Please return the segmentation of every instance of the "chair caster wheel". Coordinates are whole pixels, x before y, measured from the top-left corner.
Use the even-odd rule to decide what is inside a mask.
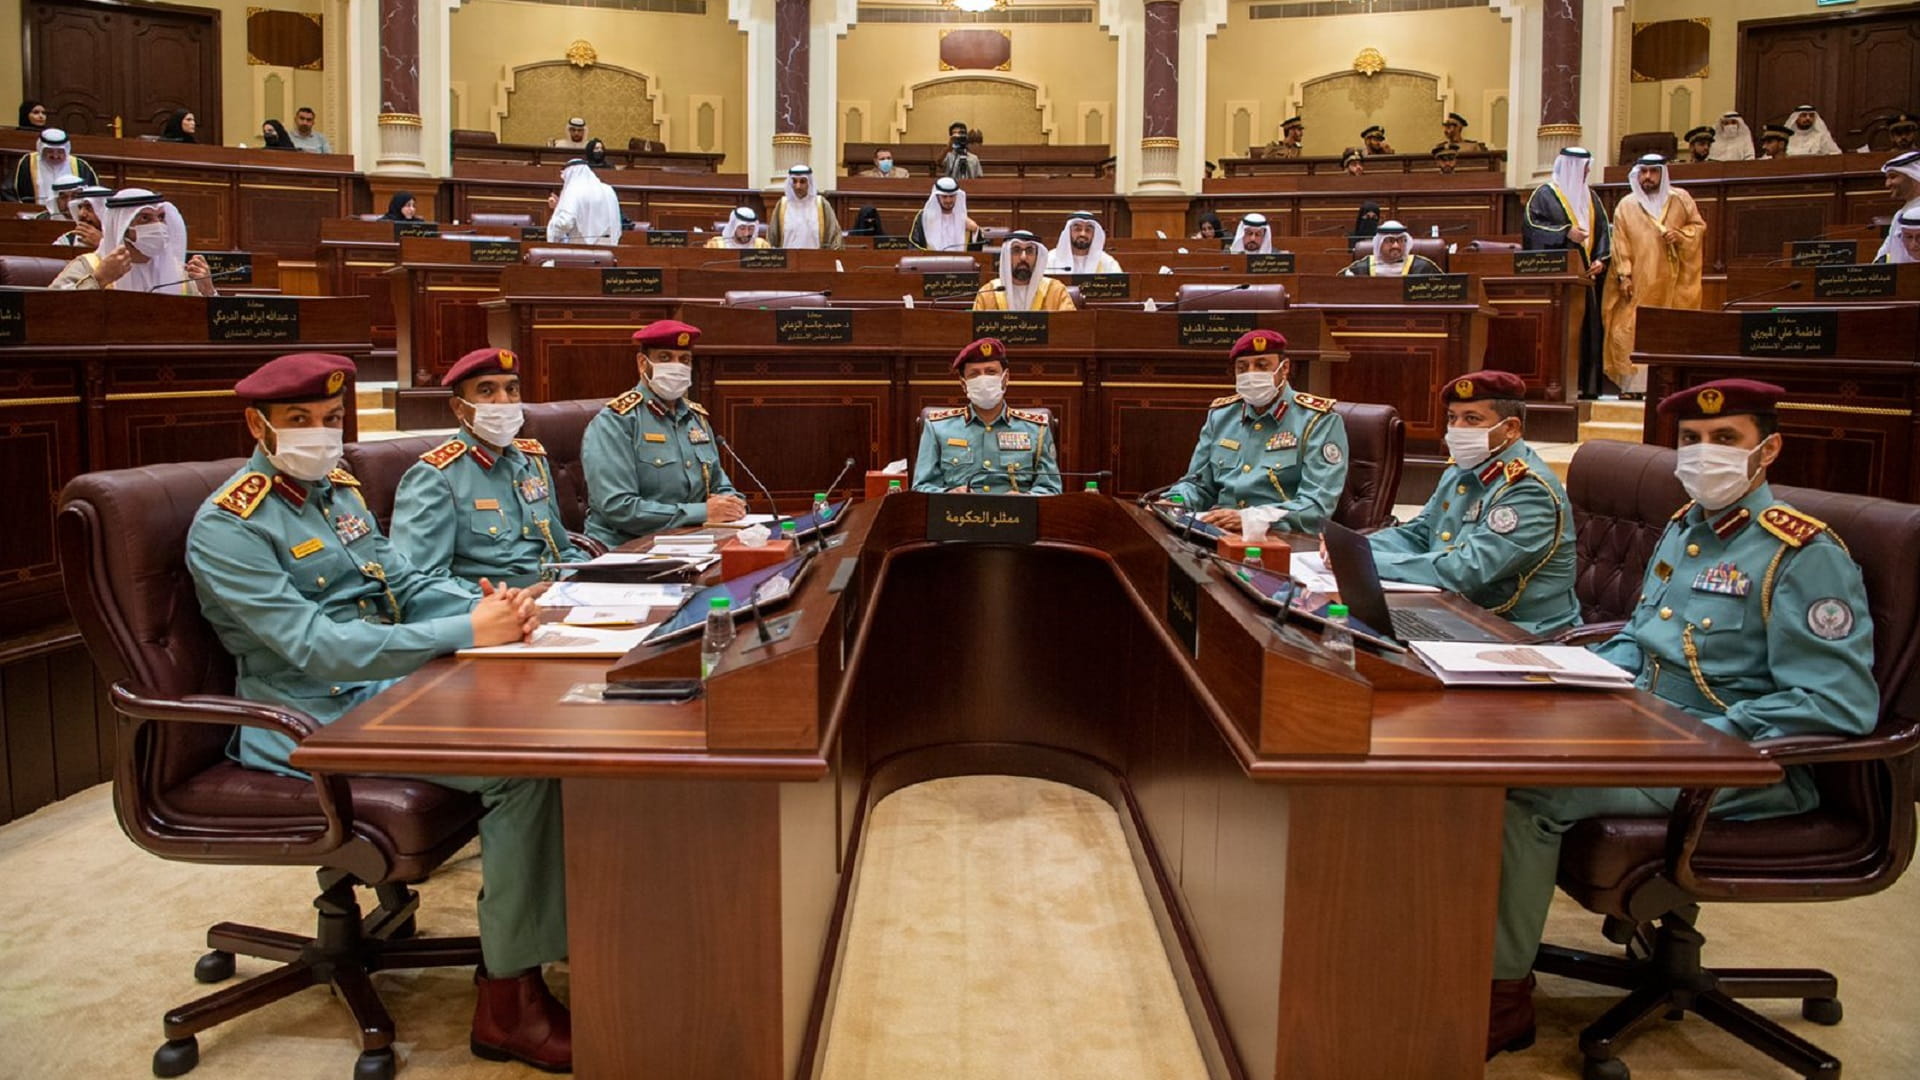
[[[222,982],[232,977],[235,972],[235,957],[233,953],[220,950],[213,950],[202,956],[196,963],[194,970],[194,977],[199,983],[208,984]]]
[[[1826,1026],[1838,1025],[1843,1017],[1842,1003],[1836,998],[1808,998],[1803,1000],[1801,1012],[1804,1019]]]
[[[1583,1080],[1630,1080],[1630,1070],[1626,1063],[1617,1058],[1589,1059],[1583,1063]]]
[[[165,1078],[183,1076],[198,1065],[197,1037],[189,1036],[183,1039],[169,1040],[155,1051],[152,1062],[152,1071],[155,1076]]]
[[[397,1069],[397,1061],[394,1052],[390,1049],[365,1051],[357,1058],[353,1073],[353,1080],[393,1080]]]

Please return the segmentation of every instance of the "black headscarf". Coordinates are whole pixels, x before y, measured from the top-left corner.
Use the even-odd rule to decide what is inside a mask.
[[[1366,201],[1361,204],[1352,233],[1350,233],[1350,242],[1356,242],[1371,238],[1375,235],[1381,220],[1381,213],[1379,203],[1372,201]]]
[[[284,126],[278,119],[267,119],[263,125],[270,133],[262,146],[267,149],[290,150],[298,150]]]
[[[1214,233],[1213,239],[1224,243],[1232,241],[1233,235],[1230,231],[1226,230],[1222,221],[1217,213],[1209,211],[1201,214],[1196,222],[1196,239],[1206,239],[1199,235],[1199,228],[1209,224],[1213,225]]]
[[[18,129],[26,131],[40,131],[49,125],[31,123],[30,114],[35,107],[44,107],[42,102],[35,100],[28,100],[21,103],[18,116]]]
[[[850,231],[851,235],[887,236],[881,221],[877,206],[867,205],[859,208],[853,227]]]
[[[197,142],[194,135],[185,131],[182,125],[185,118],[192,114],[192,110],[180,109],[173,112],[165,122],[160,137],[162,141],[185,143],[193,143]]]
[[[584,148],[584,157],[590,166],[597,168],[607,167],[606,147],[602,139],[596,137],[589,140]]]
[[[410,202],[414,201],[415,197],[411,192],[403,191],[396,191],[390,198],[388,207],[382,219],[395,221],[418,220],[406,218],[403,212],[406,205]]]

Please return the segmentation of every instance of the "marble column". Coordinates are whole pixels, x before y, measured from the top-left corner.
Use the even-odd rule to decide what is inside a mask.
[[[423,137],[420,98],[420,57],[419,0],[379,0],[380,111],[377,118],[378,144],[373,174],[428,176],[422,153]]]
[[[773,136],[773,161],[778,174],[783,174],[790,166],[808,162],[811,156],[810,113],[810,0],[775,0],[774,51],[775,128]]]
[[[1181,7],[1178,0],[1149,0],[1144,7],[1144,63],[1142,77],[1142,165],[1140,183],[1142,190],[1179,188],[1179,60]]]
[[[1581,82],[1583,47],[1584,0],[1546,0],[1542,12],[1541,106],[1538,133],[1540,161],[1550,163],[1561,149],[1579,143],[1581,136]]]

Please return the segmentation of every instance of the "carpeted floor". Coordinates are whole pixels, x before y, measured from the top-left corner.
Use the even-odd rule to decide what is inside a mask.
[[[9,1080],[146,1078],[162,1012],[201,991],[190,975],[208,924],[230,920],[305,931],[313,878],[304,870],[204,867],[166,862],[139,852],[118,832],[104,784],[0,829],[0,1076]],[[1082,849],[1119,840],[1054,796],[1020,783],[977,800],[937,786],[902,804],[893,840],[875,839],[864,885],[870,891],[886,867],[967,866],[996,850],[1020,852],[1048,870],[1029,877],[1078,880],[1089,903],[1066,902],[1034,879],[1007,897],[982,894],[986,871],[954,874],[945,890],[984,948],[1047,975],[1045,981],[988,978],[979,956],[957,965],[958,928],[931,933],[922,914],[867,890],[861,899],[900,942],[928,946],[926,968],[905,973],[981,991],[943,1017],[904,1005],[886,1024],[942,1025],[963,1049],[999,1040],[1019,1059],[970,1058],[974,1068],[922,1072],[912,1063],[890,1066],[877,1049],[853,1052],[853,1011],[844,1012],[828,1055],[837,1077],[1060,1076],[1096,1054],[1158,1054],[1141,1040],[1144,1012],[1119,1024],[1067,1025],[1060,980],[1078,978],[1134,988],[1136,1008],[1153,1009],[1156,981],[1170,994],[1158,940],[1129,937],[1121,896],[1139,894],[1121,846],[1114,867],[1094,866]],[[1848,1018],[1834,1029],[1798,1021],[1795,1003],[1764,1004],[1763,1009],[1839,1055],[1858,1080],[1920,1076],[1920,874],[1911,874],[1886,894],[1829,905],[1718,905],[1705,919],[1709,958],[1720,964],[1825,966],[1839,974]],[[205,1033],[196,1080],[346,1080],[355,1056],[346,1014],[320,989]],[[378,976],[401,1032],[402,1078],[529,1078],[533,1070],[478,1061],[466,1049],[472,994],[467,970]],[[1635,1080],[1765,1080],[1788,1075],[1761,1056],[1691,1018],[1680,1024],[1657,1023],[1627,1046]],[[1488,1067],[1489,1078],[1578,1078],[1577,1031],[1612,1000],[1597,988],[1549,979],[1543,983],[1540,1043],[1524,1054],[1502,1056]],[[424,887],[420,929],[429,934],[471,933],[478,867],[470,852]],[[1598,922],[1562,898],[1549,921],[1549,940],[1599,949]],[[1056,940],[1082,940],[1101,966],[1038,961]],[[1018,912],[1042,913],[1059,925],[1027,923],[978,934],[982,921]],[[1086,1044],[1017,1045],[1007,1034],[1017,1028],[1086,1040]],[[883,973],[856,967],[855,936],[848,960],[847,987]],[[969,825],[964,843],[936,824],[942,815]],[[1183,1015],[1152,1032],[1191,1038]],[[242,960],[242,976],[265,966]]]

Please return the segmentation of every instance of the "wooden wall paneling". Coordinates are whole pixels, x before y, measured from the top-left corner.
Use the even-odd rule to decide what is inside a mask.
[[[53,727],[54,769],[57,795],[62,799],[96,784],[110,772],[110,764],[100,758],[95,710],[98,698],[93,666],[85,648],[67,648],[47,657],[50,710]]]
[[[522,396],[525,401],[538,402],[615,397],[637,383],[638,373],[631,332],[643,323],[672,316],[679,306],[671,301],[656,302],[638,299],[613,311],[604,303],[570,303],[565,300],[507,300],[486,302],[489,346],[512,349],[523,358]]]
[[[237,243],[242,250],[271,252],[294,258],[311,258],[319,241],[319,222],[350,213],[350,198],[345,177],[269,174],[239,177],[237,185]]]
[[[1914,4],[1738,23],[1736,109],[1756,122],[1782,122],[1790,110],[1805,102],[1815,102],[1838,143],[1849,150],[1870,138],[1876,147],[1887,146],[1884,126],[1875,122],[1895,111],[1911,110],[1911,90],[1920,80],[1920,5]]]
[[[706,404],[717,427],[780,500],[807,500],[837,473],[844,458],[854,457],[857,469],[884,465],[894,424],[891,358],[879,355],[802,355],[763,360],[732,356],[710,359],[712,388]],[[752,491],[752,483],[729,458],[723,458],[738,489]]]
[[[1110,463],[1116,474],[1107,489],[1119,496],[1132,496],[1174,481],[1185,474],[1210,403],[1232,388],[1222,386],[1224,363],[1218,354],[1196,354],[1192,356],[1160,357],[1103,356],[1093,377],[1098,381],[1092,395],[1093,437],[1099,442],[1082,444],[1099,447],[1096,458]],[[1297,372],[1290,379],[1296,387],[1304,386]]]
[[[1497,201],[1484,198],[1464,198],[1442,194],[1424,195],[1401,194],[1395,198],[1394,214],[1416,236],[1428,236],[1432,227],[1440,227],[1442,239],[1460,242],[1502,232]]]
[[[1832,184],[1808,184],[1780,188],[1770,186],[1764,193],[1731,189],[1725,197],[1728,235],[1732,242],[1723,254],[1729,263],[1741,259],[1777,260],[1783,244],[1792,240],[1818,237],[1827,226],[1838,222],[1840,208]]]
[[[396,342],[396,322],[393,289],[384,275],[397,262],[397,244],[359,245],[323,242],[319,245],[319,262],[325,276],[327,296],[366,296],[369,302],[372,342],[376,349],[394,349]]]
[[[125,134],[159,134],[167,117],[182,107],[195,113],[198,142],[214,145],[223,144],[220,47],[221,14],[214,9],[153,6],[127,10],[119,81],[121,104],[131,128]]]
[[[1912,111],[1914,89],[1920,86],[1920,8],[1913,8],[1904,18],[1865,20],[1859,24],[1833,27],[1834,33],[1842,37],[1839,81],[1840,99],[1851,104],[1852,112],[1842,119],[1849,125],[1847,131],[1835,130],[1835,138],[1847,150],[1860,144],[1866,119]]]
[[[1444,434],[1445,416],[1432,390],[1449,379],[1447,332],[1416,324],[1414,318],[1382,312],[1362,314],[1328,313],[1328,324],[1350,354],[1349,363],[1332,366],[1332,396],[1342,400],[1389,403],[1397,407],[1406,423],[1410,450],[1417,439],[1432,447]]]
[[[54,764],[54,746],[48,658],[43,654],[21,658],[0,668],[0,708],[6,716],[7,759],[14,817],[23,816],[57,799],[58,793]]]
[[[85,427],[77,375],[71,367],[28,362],[29,366],[8,365],[0,369],[0,380],[13,380],[14,386],[0,393],[0,452],[8,466],[0,471],[0,502],[9,507],[12,519],[5,544],[0,546],[0,577],[8,583],[0,592],[0,637],[47,622],[49,607],[63,611],[54,528],[57,493],[67,478],[82,472]]]
[[[231,172],[143,164],[126,169],[123,180],[127,186],[145,188],[158,192],[175,205],[186,222],[190,246],[198,249],[231,250],[238,248],[233,209],[238,203],[234,190],[236,174]]]
[[[120,46],[115,36],[120,17],[114,9],[100,5],[61,3],[50,0],[30,0],[22,10],[25,39],[23,78],[26,96],[45,102],[49,111],[48,123],[76,134],[112,134],[112,117],[121,110],[114,73],[119,71]]]

